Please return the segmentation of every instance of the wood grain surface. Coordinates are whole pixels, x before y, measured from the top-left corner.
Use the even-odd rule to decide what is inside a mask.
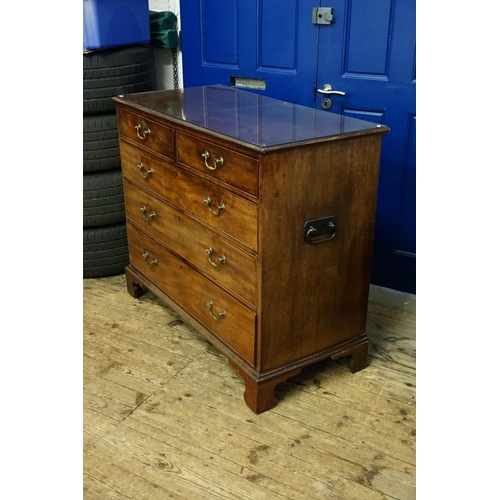
[[[334,361],[328,359],[308,367],[276,388],[278,404],[268,411],[256,416],[243,401],[244,383],[224,357],[150,292],[135,300],[127,293],[125,275],[84,280],[84,330],[84,500],[244,499],[412,500],[416,498],[416,437],[415,314],[395,307],[369,302],[367,331],[370,342],[367,368],[353,375],[345,358]]]

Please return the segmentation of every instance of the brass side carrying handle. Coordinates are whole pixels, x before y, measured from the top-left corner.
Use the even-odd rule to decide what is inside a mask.
[[[139,124],[134,127],[136,129],[137,135],[141,140],[145,140],[147,137],[151,132],[147,125],[143,124],[144,125]],[[144,131],[142,136],[140,132],[140,131],[144,126]]]
[[[144,251],[143,255],[144,261],[146,264],[148,268],[158,265],[158,260],[155,258],[153,258],[149,263],[148,261],[149,253],[146,251]]]
[[[149,214],[150,215],[146,215],[148,209],[147,208],[145,205],[142,205],[140,209],[141,210],[143,219],[147,221],[149,223],[156,218],[156,214],[153,209]]]
[[[213,166],[208,164],[208,159],[210,155],[209,151],[205,151],[205,152],[200,155],[204,158],[205,165],[209,170],[213,171],[217,169],[218,168],[222,167],[224,160],[222,156],[216,159],[214,154],[214,162]]]
[[[223,255],[219,257],[218,257],[216,262],[212,261],[211,258],[213,251],[211,247],[207,247],[205,251],[208,255],[208,260],[211,265],[215,267],[218,267],[226,262],[226,257]]]
[[[141,177],[143,177],[145,179],[149,179],[152,175],[154,172],[155,171],[151,168],[149,168],[144,174],[143,171],[144,166],[141,161],[137,166],[139,170]]]
[[[212,214],[216,216],[220,216],[224,211],[225,210],[225,206],[222,202],[218,205],[216,206],[217,210],[213,210],[211,207],[211,200],[209,196],[207,196],[203,202],[207,205],[208,209]]]
[[[213,303],[210,299],[206,304],[209,309],[209,313],[212,318],[216,321],[218,321],[226,316],[226,314],[224,310],[221,311],[216,314],[218,315],[214,315],[213,312]]]

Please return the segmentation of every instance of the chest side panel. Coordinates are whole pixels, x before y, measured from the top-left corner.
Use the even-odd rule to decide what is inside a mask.
[[[258,344],[258,361],[261,371],[273,369],[340,344],[365,332],[366,317],[375,214],[381,134],[369,135],[305,146],[265,155],[262,162],[259,239],[261,266],[260,318]],[[304,226],[306,222],[332,216],[336,217],[336,235],[329,241],[313,244],[307,243],[304,238]]]

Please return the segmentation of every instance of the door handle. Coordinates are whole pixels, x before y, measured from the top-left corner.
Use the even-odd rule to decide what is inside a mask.
[[[318,89],[318,92],[324,94],[331,95],[333,94],[345,96],[346,94],[345,92],[336,90],[333,90],[330,84],[326,84],[320,89]]]

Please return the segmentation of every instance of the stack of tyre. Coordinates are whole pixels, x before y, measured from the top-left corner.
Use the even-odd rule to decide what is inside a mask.
[[[125,225],[125,212],[116,114],[113,96],[156,90],[157,86],[154,54],[151,45],[138,45],[83,53],[83,278],[110,276],[123,273],[128,261],[128,246]]]

